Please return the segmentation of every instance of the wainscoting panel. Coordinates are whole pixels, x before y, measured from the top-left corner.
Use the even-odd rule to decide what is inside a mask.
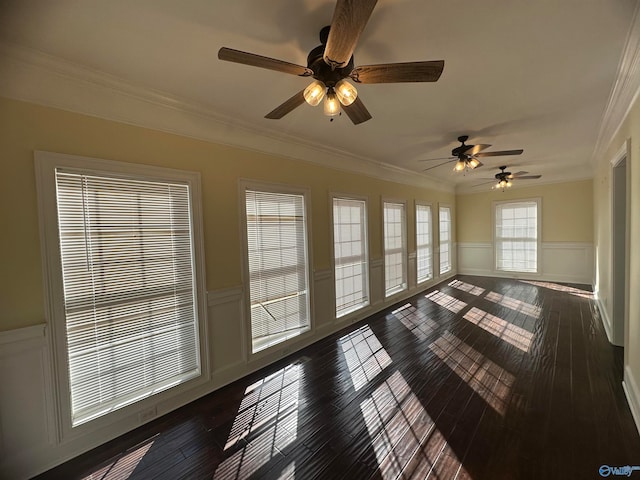
[[[593,245],[589,243],[553,242],[543,242],[541,246],[540,258],[541,272],[537,274],[525,274],[494,271],[493,265],[493,243],[458,243],[458,273],[462,274],[499,277],[524,278],[571,283],[591,284],[593,280],[594,258],[593,251]]]
[[[458,269],[459,273],[474,275],[490,275],[493,271],[492,263],[493,261],[492,243],[458,243],[457,247],[458,257]]]
[[[53,446],[56,441],[56,429],[48,348],[46,336],[46,326],[44,324],[0,333],[0,382],[2,393],[0,397],[0,478],[20,478],[28,476],[32,471],[33,459],[38,457],[40,452]]]
[[[313,278],[314,282],[313,288],[314,300],[313,304],[315,325],[319,331],[324,331],[335,321],[335,308],[334,291],[332,269],[321,269],[314,272]]]
[[[370,288],[371,304],[374,308],[384,301],[384,262],[382,258],[370,261]]]
[[[214,375],[230,366],[246,362],[247,358],[246,345],[246,326],[244,316],[244,301],[243,290],[241,286],[207,292],[208,294],[209,348],[211,360],[211,368]]]
[[[542,245],[542,271],[545,278],[549,280],[573,283],[591,284],[593,280],[594,260],[594,250],[592,244],[584,243],[544,242]]]
[[[416,287],[417,265],[417,252],[412,252],[408,254],[407,272],[408,274],[408,286],[409,290],[414,290]]]

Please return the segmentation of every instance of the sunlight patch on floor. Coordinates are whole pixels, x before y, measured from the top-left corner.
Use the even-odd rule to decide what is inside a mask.
[[[127,479],[135,470],[140,462],[154,444],[154,440],[149,442],[127,453],[113,462],[106,465],[97,471],[83,478],[83,480],[118,480]]]
[[[521,282],[561,292],[568,293],[572,295],[580,297],[589,299],[593,299],[594,297],[593,293],[590,291],[568,286],[555,283],[547,282],[534,281],[524,280],[520,280]]]
[[[456,314],[468,305],[466,303],[456,298],[446,294],[438,290],[429,293],[424,297],[430,300],[444,308]]]
[[[446,440],[436,427],[433,421],[400,372],[396,371],[369,396],[361,403],[360,407],[371,441],[371,447],[375,453],[378,465],[378,473],[383,480],[399,478],[424,478],[434,468],[446,444]]]
[[[393,316],[397,318],[407,329],[411,331],[418,340],[426,340],[429,334],[433,333],[438,328],[438,324],[427,316],[427,314],[409,303],[397,309],[392,312]]]
[[[528,352],[534,335],[530,332],[501,318],[484,311],[476,307],[474,307],[464,314],[464,319],[478,326],[498,338],[514,346],[524,352]]]
[[[389,355],[368,325],[364,325],[358,329],[344,336],[339,339],[343,354],[347,364],[352,383],[356,391],[360,390],[384,370],[392,361]]]
[[[484,298],[487,300],[520,313],[524,314],[535,319],[539,319],[541,314],[541,307],[533,305],[529,303],[491,291]]]
[[[481,287],[471,284],[458,280],[452,280],[448,285],[462,291],[478,296],[482,295],[485,291],[485,289]]]
[[[278,451],[285,448],[296,440],[297,432],[299,384],[301,365],[291,364],[247,387],[243,401],[235,418],[225,445],[225,451],[241,447],[221,463],[216,470],[213,479],[245,478],[255,473],[274,457],[282,454]],[[249,443],[241,442],[245,438]]]
[[[515,380],[513,375],[481,354],[449,331],[446,332],[428,347],[491,407],[500,415],[504,415],[510,390]]]

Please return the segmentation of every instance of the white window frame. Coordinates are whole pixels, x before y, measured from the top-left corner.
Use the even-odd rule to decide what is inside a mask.
[[[147,421],[139,416],[139,412],[154,412],[150,417],[155,416],[158,404],[179,406],[196,398],[185,399],[186,392],[208,381],[210,375],[208,346],[206,286],[200,173],[196,172],[40,151],[34,153],[37,189],[46,319],[51,333],[48,337],[52,361],[52,371],[55,383],[54,396],[57,418],[57,442],[62,444],[92,434],[108,426],[116,434],[121,434]],[[87,174],[99,174],[114,177],[120,176],[151,181],[168,181],[183,182],[189,184],[193,240],[193,267],[195,275],[195,287],[200,365],[200,375],[190,380],[80,424],[73,427],[66,341],[66,328],[61,253],[59,240],[56,183],[56,168],[72,169]]]
[[[382,243],[383,250],[384,280],[384,297],[388,298],[408,290],[408,263],[407,258],[408,254],[407,249],[407,200],[402,200],[383,198],[382,201]],[[388,291],[386,284],[387,282],[387,263],[386,259],[387,253],[385,243],[385,223],[384,216],[386,204],[395,204],[402,205],[402,224],[401,228],[402,238],[402,268],[403,272],[402,279],[402,284]]]
[[[434,278],[434,233],[433,208],[431,203],[416,201],[415,204],[415,223],[416,245],[416,284],[420,285]],[[430,276],[421,279],[419,275],[420,253],[420,245],[418,239],[418,211],[420,207],[427,208],[429,215],[429,241],[428,245],[430,260]]]
[[[451,272],[454,268],[453,244],[454,228],[453,209],[450,204],[443,203],[438,204],[438,273],[440,277]],[[441,213],[442,209],[447,209],[449,212],[449,238],[447,242],[449,257],[449,269],[442,271],[442,247],[443,243],[441,237]]]
[[[369,247],[368,234],[368,198],[363,196],[359,196],[347,194],[331,193],[330,198],[331,232],[331,258],[333,277],[334,295],[333,293],[334,305],[333,311],[337,319],[342,319],[349,318],[350,315],[370,305],[371,300],[370,295]],[[336,227],[334,215],[334,204],[336,200],[355,201],[364,203],[364,224],[362,228],[363,237],[362,241],[363,243],[362,248],[364,256],[363,274],[365,277],[363,283],[364,295],[365,297],[363,302],[338,315],[337,310],[337,287],[336,272],[335,229]]]
[[[239,197],[239,207],[242,247],[242,279],[244,291],[244,306],[245,316],[244,329],[246,333],[245,352],[244,356],[249,356],[249,361],[258,360],[279,348],[286,354],[289,350],[288,344],[303,340],[312,334],[315,330],[312,271],[313,262],[312,253],[312,246],[310,189],[303,187],[299,187],[286,184],[256,181],[249,179],[240,179],[238,191]],[[304,199],[305,231],[306,236],[307,280],[307,306],[309,314],[309,327],[295,336],[285,335],[281,341],[269,345],[254,352],[253,347],[253,341],[251,315],[250,275],[249,268],[246,204],[246,190],[266,192],[278,194],[302,195]]]
[[[540,197],[535,198],[517,199],[501,201],[496,201],[492,202],[492,220],[493,252],[493,272],[497,274],[510,276],[523,275],[537,276],[541,274],[542,240],[542,232],[541,228],[542,224],[542,201]],[[509,204],[518,204],[521,203],[535,203],[537,208],[537,237],[536,246],[537,250],[536,255],[536,272],[534,272],[498,269],[498,256],[497,252],[498,246],[498,241],[496,233],[496,216],[498,206]]]

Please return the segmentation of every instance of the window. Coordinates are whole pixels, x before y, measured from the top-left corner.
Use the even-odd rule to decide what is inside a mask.
[[[439,208],[439,230],[440,252],[440,269],[439,271],[440,275],[448,272],[452,269],[451,250],[452,241],[451,226],[451,210],[449,207],[441,206]]]
[[[539,217],[538,213],[539,207],[539,200],[511,202],[495,203],[495,247],[496,269],[501,271],[522,272],[538,272],[538,252],[539,230],[538,225]]]
[[[368,285],[368,269],[366,223],[366,202],[362,200],[339,198],[333,198],[334,261],[336,308],[336,317],[338,318],[363,307],[369,304]]]
[[[199,178],[197,174],[182,172],[38,152],[37,157],[40,203],[44,218],[44,241],[49,253],[44,261],[54,266],[46,273],[52,293],[51,306],[56,350],[60,365],[62,407],[70,413],[71,426],[75,427],[153,395],[201,376],[200,327],[204,322],[204,290],[198,287],[203,271],[196,276],[196,248],[201,249],[196,231],[201,232],[200,216],[194,212],[195,189],[199,191]]]
[[[428,205],[416,204],[416,246],[417,250],[416,255],[417,259],[417,284],[426,281],[433,277],[432,259],[432,246],[431,207]]]
[[[406,234],[405,203],[400,203],[384,202],[383,206],[384,214],[384,250],[385,272],[385,296],[389,296],[407,289],[406,258]]]
[[[245,195],[248,269],[249,277],[249,307],[251,326],[252,349],[254,353],[298,335],[310,328],[308,249],[306,225],[305,198],[303,194],[284,193],[254,190],[246,188]]]

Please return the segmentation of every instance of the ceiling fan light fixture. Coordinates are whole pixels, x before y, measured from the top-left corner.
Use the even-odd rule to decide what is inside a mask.
[[[504,193],[505,188],[509,188],[513,185],[511,181],[504,178],[500,178],[497,184],[493,187],[491,188],[495,189],[499,189],[503,191]]]
[[[316,80],[306,87],[303,93],[304,98],[307,103],[312,106],[317,106],[322,100],[325,95],[326,87],[324,83],[320,80]]]
[[[474,169],[480,165],[480,161],[475,158],[472,158],[468,160],[468,164],[469,168]]]
[[[466,166],[465,162],[464,161],[459,159],[456,163],[454,169],[454,171],[458,171],[459,172],[464,170]]]
[[[324,99],[324,115],[333,117],[340,113],[340,103],[337,97],[335,90],[330,86],[327,91],[326,95]]]
[[[336,83],[335,92],[339,101],[342,105],[347,106],[351,105],[356,99],[358,94],[356,88],[349,82],[345,78]]]

